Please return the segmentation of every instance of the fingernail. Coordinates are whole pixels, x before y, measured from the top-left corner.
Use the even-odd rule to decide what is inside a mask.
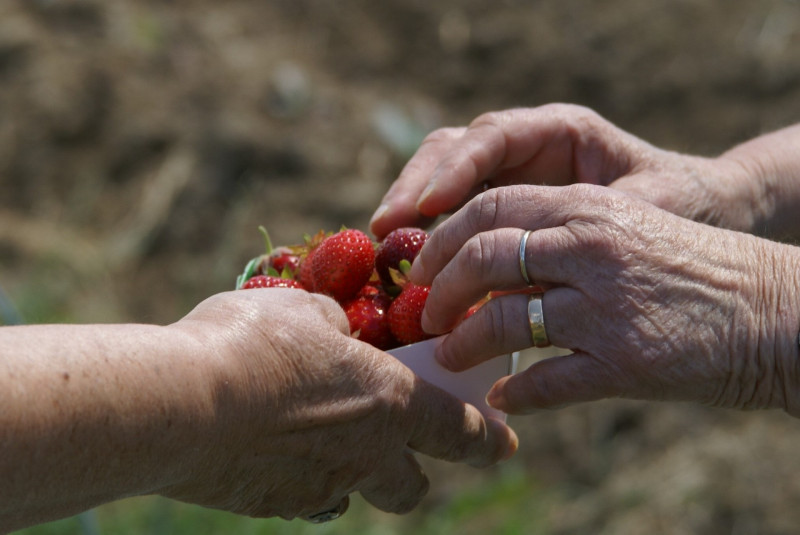
[[[509,459],[514,456],[514,454],[518,451],[519,445],[519,441],[518,437],[514,434],[508,445],[506,450],[501,460],[505,461]]]
[[[443,344],[443,339],[440,339],[437,344],[434,350],[434,357],[437,362],[444,368],[450,371],[454,371],[453,367],[449,363],[448,359],[445,358],[444,353],[442,348]],[[423,330],[425,323],[429,321],[425,319],[427,314],[423,311],[423,319],[421,320],[423,325]]]
[[[499,388],[493,387],[486,396],[485,400],[487,405],[495,409],[502,410],[500,405],[502,402],[502,397],[499,392]]]
[[[376,210],[373,215],[370,221],[370,225],[382,218],[386,213],[389,209],[389,204],[381,204]]]
[[[423,191],[418,200],[415,207],[419,210],[420,208],[431,194],[432,194],[435,188],[436,184],[435,180],[432,180],[426,187]]]

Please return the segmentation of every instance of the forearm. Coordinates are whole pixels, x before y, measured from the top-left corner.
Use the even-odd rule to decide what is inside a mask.
[[[199,354],[195,341],[167,327],[137,325],[53,326],[6,327],[0,330],[0,446],[0,528],[10,529],[69,515],[121,497],[150,493],[174,481],[192,460],[192,453],[183,447],[207,429],[205,420],[213,411],[213,398],[203,390],[202,366],[191,366],[192,357]]]
[[[800,237],[800,124],[761,136],[737,146],[720,156],[718,160],[724,164],[732,163],[742,171],[732,183],[732,189],[747,192],[753,215],[748,231],[762,236],[779,239]]]

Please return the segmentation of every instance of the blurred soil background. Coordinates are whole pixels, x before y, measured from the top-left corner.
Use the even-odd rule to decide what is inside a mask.
[[[632,133],[665,148],[712,156],[749,137],[800,120],[800,2],[785,0],[677,0],[445,1],[198,0],[6,0],[0,3],[0,284],[26,322],[172,322],[210,293],[230,289],[244,262],[262,251],[257,225],[264,224],[278,243],[297,243],[303,233],[345,225],[364,229],[380,198],[426,133],[439,126],[465,124],[483,111],[556,102],[585,104]],[[499,468],[483,471],[425,460],[432,478],[432,491],[417,511],[400,518],[368,510],[354,511],[376,533],[457,533],[642,534],[791,534],[800,532],[800,424],[778,412],[739,413],[693,406],[609,401],[511,420],[523,440],[519,456]],[[131,509],[147,516],[149,506],[135,501],[100,508],[105,523]],[[280,520],[269,533],[284,529]]]

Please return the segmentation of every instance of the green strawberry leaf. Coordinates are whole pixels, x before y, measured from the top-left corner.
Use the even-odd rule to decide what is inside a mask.
[[[236,280],[236,289],[241,289],[245,282],[251,278],[255,272],[255,271],[261,260],[260,256],[250,260],[246,265],[242,274],[239,275]]]

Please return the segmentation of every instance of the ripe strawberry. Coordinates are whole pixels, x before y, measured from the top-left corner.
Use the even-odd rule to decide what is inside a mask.
[[[309,291],[315,291],[315,286],[312,269],[312,259],[314,255],[315,249],[311,249],[300,264],[297,279],[303,286],[309,289]]]
[[[263,226],[259,226],[259,230],[262,234],[264,238],[266,249],[265,253],[257,257],[250,260],[247,264],[242,274],[237,277],[236,288],[242,288],[243,284],[252,277],[256,275],[267,275],[286,278],[293,278],[297,270],[299,263],[299,256],[291,247],[282,247],[274,248],[267,230]]]
[[[304,245],[300,246],[296,248],[300,259],[299,269],[296,273],[295,278],[309,291],[315,291],[315,286],[312,268],[312,259],[318,247],[328,235],[324,230],[321,230],[313,236],[306,235],[304,241]]]
[[[404,285],[400,294],[393,300],[388,312],[389,323],[392,334],[403,344],[409,344],[433,337],[421,329],[421,315],[430,290],[430,286],[420,286],[409,282]]]
[[[311,267],[314,284],[314,291],[326,294],[332,297],[340,303],[344,303],[354,297],[358,292],[369,280],[374,270],[375,251],[372,241],[364,232],[353,229],[346,229],[324,239],[314,252],[311,261]]]
[[[284,275],[291,278],[294,274],[299,264],[299,257],[291,248],[283,246],[275,248],[272,243],[268,232],[265,227],[259,225],[259,230],[264,238],[266,253],[261,256],[255,274],[274,274],[276,271],[278,275]]]
[[[247,280],[242,286],[241,289],[266,288],[279,287],[304,289],[301,283],[293,279],[286,278],[270,275],[256,275]]]
[[[375,267],[382,283],[387,287],[396,285],[391,274],[391,269],[400,270],[400,261],[405,260],[411,264],[428,238],[428,234],[425,230],[414,227],[403,227],[390,232],[379,245],[376,251],[375,262]]]
[[[299,266],[300,260],[299,256],[293,252],[289,247],[279,247],[273,251],[271,258],[271,267],[281,274],[286,272],[292,276],[297,272]]]
[[[344,305],[344,309],[349,321],[351,334],[358,339],[382,350],[387,350],[397,346],[398,344],[391,331],[388,318],[388,310],[392,299],[384,293],[377,293],[373,294],[370,292],[366,295],[360,295]]]

